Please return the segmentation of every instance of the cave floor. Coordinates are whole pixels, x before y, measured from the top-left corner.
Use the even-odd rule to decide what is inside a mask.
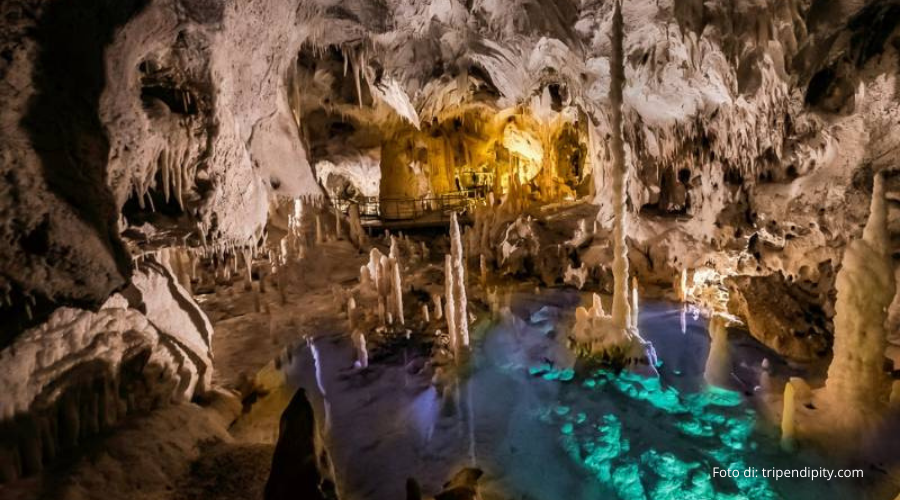
[[[359,278],[359,269],[368,259],[368,255],[360,252],[347,241],[339,240],[321,244],[311,249],[305,258],[284,269],[285,302],[271,279],[265,293],[247,292],[241,279],[226,287],[222,287],[214,293],[199,296],[198,301],[213,323],[215,334],[212,347],[215,366],[214,382],[227,388],[240,389],[241,383],[251,378],[268,363],[277,357],[286,347],[320,331],[330,329],[346,315],[342,312],[343,304],[335,300],[335,287],[344,288],[355,285]]]

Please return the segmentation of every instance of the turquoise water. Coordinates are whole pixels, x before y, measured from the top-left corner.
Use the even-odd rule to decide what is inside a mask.
[[[352,372],[352,352],[344,340],[316,342],[319,373],[327,396],[318,403],[324,419],[327,400],[327,435],[342,493],[348,498],[401,499],[406,477],[414,477],[432,494],[460,467],[474,464],[484,470],[484,497],[547,500],[615,499],[628,500],[717,500],[758,499],[815,500],[857,498],[849,483],[793,479],[776,481],[761,477],[761,468],[793,468],[829,466],[813,455],[788,455],[779,450],[777,430],[762,422],[753,407],[753,391],[764,349],[744,337],[731,342],[733,384],[723,388],[709,386],[702,378],[709,344],[705,321],[689,317],[682,333],[679,304],[643,303],[640,330],[655,345],[660,361],[660,379],[600,370],[575,374],[573,357],[565,345],[565,325],[580,297],[571,291],[513,295],[510,316],[475,327],[471,372],[443,398],[430,384],[430,371],[421,369],[425,362],[409,350],[374,362],[371,373]],[[315,393],[312,359],[307,359],[294,378]],[[712,477],[716,467],[740,472],[739,477]],[[742,474],[756,467],[757,476]]]

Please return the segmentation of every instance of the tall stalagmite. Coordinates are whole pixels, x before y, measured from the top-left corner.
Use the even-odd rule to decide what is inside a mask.
[[[625,156],[622,126],[622,109],[624,78],[623,55],[623,21],[620,2],[616,2],[613,16],[611,40],[613,48],[610,95],[612,133],[611,148],[612,152],[614,225],[613,241],[614,249],[613,273],[614,277],[614,289],[611,315],[606,315],[598,296],[594,295],[593,306],[589,309],[580,306],[576,311],[576,320],[573,329],[573,337],[583,354],[607,363],[635,367],[645,366],[648,374],[655,375],[656,356],[652,345],[642,339],[637,329],[637,310],[633,313],[629,300],[634,299],[634,308],[637,309],[637,296],[629,297],[626,232],[627,228],[627,182],[628,172]]]
[[[708,384],[718,386],[727,387],[731,376],[731,361],[728,342],[728,335],[726,327],[726,320],[720,315],[714,314],[710,319],[708,328],[711,342],[704,373],[704,377]]]
[[[451,244],[452,269],[454,309],[455,317],[455,324],[458,335],[463,346],[468,346],[469,344],[467,301],[465,285],[465,259],[463,253],[462,239],[456,213],[451,214],[451,224],[450,228]]]
[[[869,217],[861,239],[851,242],[844,253],[842,265],[836,280],[837,297],[834,321],[835,327],[833,355],[826,383],[826,394],[839,416],[855,425],[869,422],[877,416],[889,387],[883,368],[887,333],[886,328],[887,310],[896,291],[890,254],[890,240],[887,223],[887,209],[882,175],[875,176]]]
[[[457,302],[454,299],[454,281],[453,262],[452,255],[448,254],[445,257],[445,290],[446,302],[445,313],[451,350],[454,354],[458,353],[459,340],[457,332],[455,307]]]

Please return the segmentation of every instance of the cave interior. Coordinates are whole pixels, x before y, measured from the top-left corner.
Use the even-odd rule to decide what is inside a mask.
[[[897,0],[172,0],[11,0],[0,4],[0,385],[0,497],[12,499],[442,499],[797,500],[900,499],[900,12]]]

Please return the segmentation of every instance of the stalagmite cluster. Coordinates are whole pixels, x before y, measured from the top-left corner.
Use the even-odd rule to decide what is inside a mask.
[[[382,324],[394,324],[405,325],[403,306],[403,291],[399,261],[397,256],[392,257],[383,255],[376,247],[371,249],[369,263],[360,269],[361,276],[360,281],[364,286],[368,286],[377,298],[378,304],[378,313]]]
[[[627,318],[627,324],[625,328],[620,327],[613,316],[605,312],[600,297],[593,293],[593,303],[591,308],[580,307],[576,309],[572,338],[578,351],[584,356],[601,362],[619,366],[646,367],[647,371],[655,373],[656,355],[653,346],[639,335],[636,325],[631,325],[631,317]]]

